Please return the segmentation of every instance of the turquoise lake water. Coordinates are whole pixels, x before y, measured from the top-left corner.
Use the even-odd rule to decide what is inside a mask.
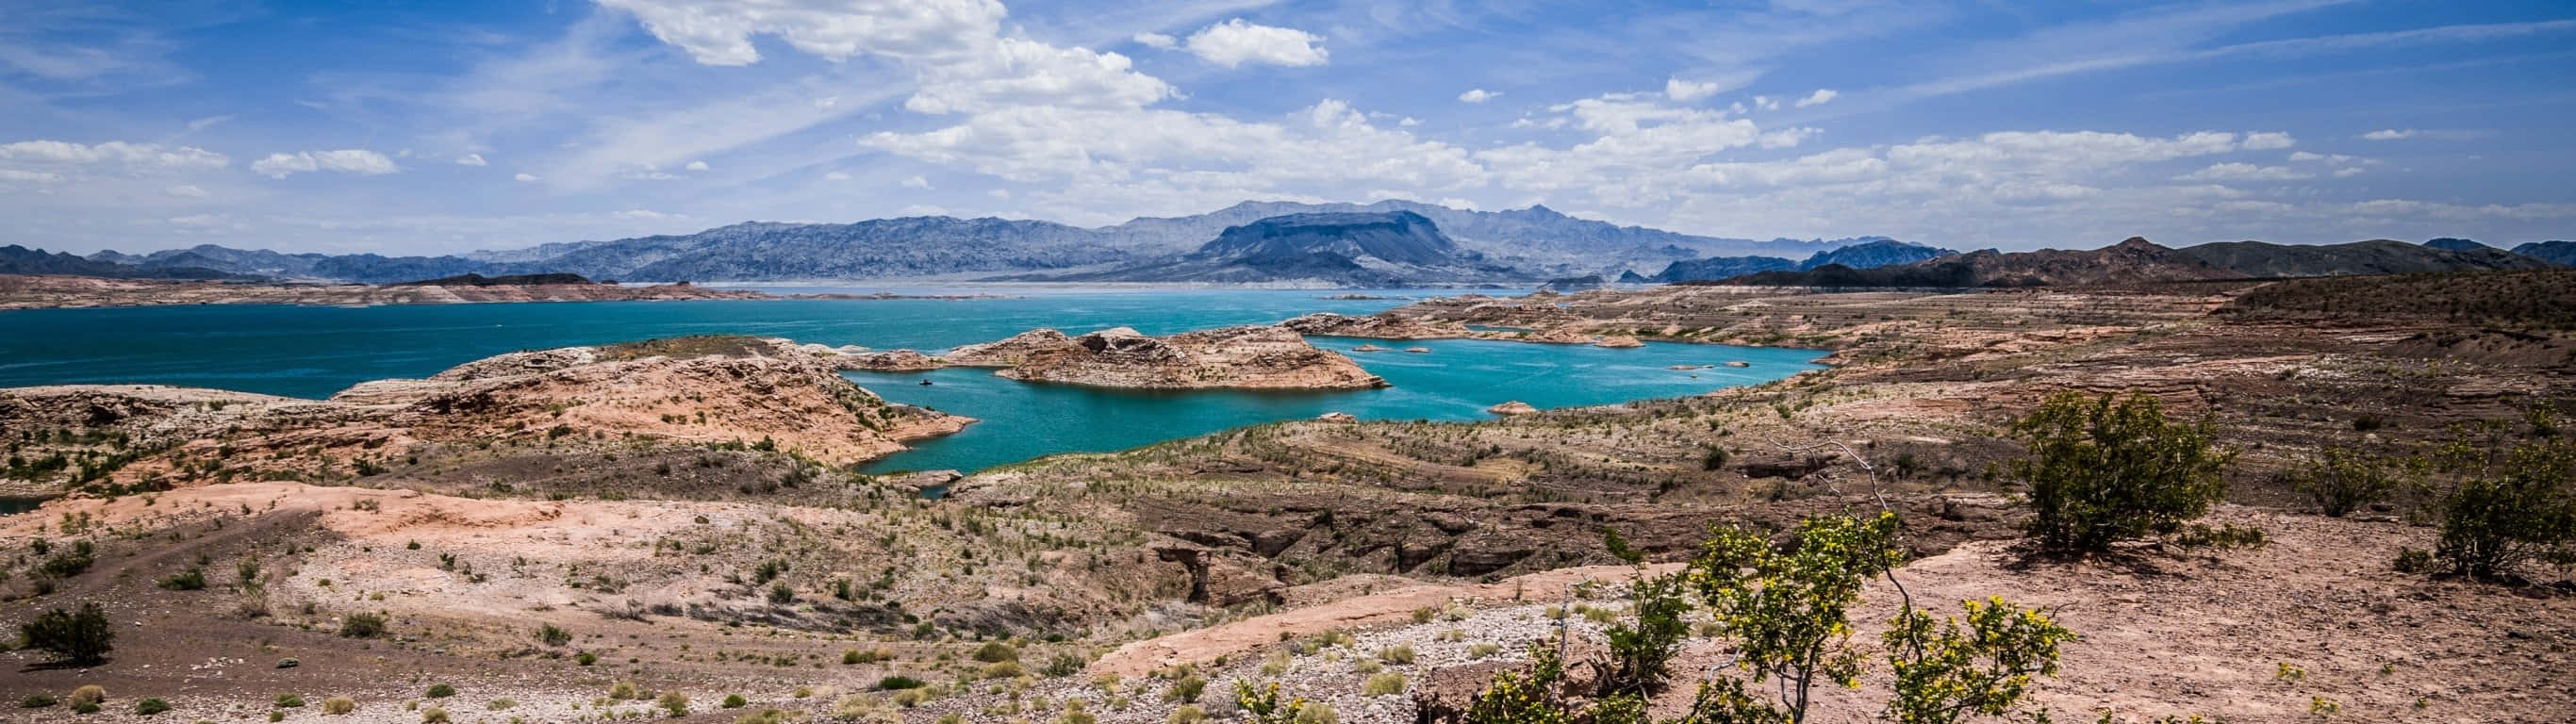
[[[828,344],[935,351],[1049,326],[1076,333],[1123,324],[1153,335],[1237,324],[1271,323],[1309,312],[1368,313],[1406,303],[1405,299],[1337,300],[1315,290],[1044,290],[1008,298],[957,300],[764,300],[486,304],[350,308],[249,305],[0,311],[0,387],[68,383],[140,383],[205,387],[318,399],[365,380],[425,376],[464,362],[511,351],[694,334],[749,334]],[[979,418],[982,423],[870,465],[871,471],[954,468],[968,471],[1060,452],[1116,450],[1235,427],[1339,411],[1370,419],[1468,420],[1487,417],[1483,408],[1512,399],[1547,408],[1699,394],[1726,386],[1760,383],[1816,367],[1812,350],[1657,344],[1631,349],[1449,340],[1375,343],[1391,347],[1428,346],[1432,353],[1351,353],[1365,368],[1393,383],[1391,389],[1335,392],[1143,392],[1022,383],[992,376],[990,369],[951,369],[911,374],[852,373],[848,376],[891,400]],[[1346,351],[1370,340],[1315,338],[1319,346]],[[1722,364],[1737,359],[1751,367],[1671,370],[1670,365]],[[1458,292],[1396,290],[1371,293],[1410,298]]]

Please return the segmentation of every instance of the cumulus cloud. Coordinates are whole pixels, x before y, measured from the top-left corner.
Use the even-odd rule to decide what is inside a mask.
[[[2295,140],[2290,134],[2283,132],[2258,132],[2246,134],[2241,146],[2247,150],[2273,150],[2295,146]]]
[[[364,149],[340,149],[323,151],[307,151],[292,153],[273,153],[251,164],[251,171],[280,180],[295,173],[329,171],[359,175],[379,175],[395,173],[400,169],[391,159],[380,153]]]
[[[1708,98],[1729,88],[1717,82],[1700,82],[1687,80],[1677,77],[1667,79],[1665,93],[1670,99],[1680,102],[1690,102]]]
[[[703,172],[709,170],[709,165],[703,161],[692,161],[684,167],[685,170],[693,172]]]
[[[1328,52],[1317,45],[1324,38],[1297,29],[1254,24],[1237,18],[1211,25],[1188,37],[1186,47],[1189,52],[1209,62],[1230,68],[1248,63],[1287,66],[1312,66],[1326,64]]]
[[[2413,129],[2383,129],[2360,134],[2359,139],[2381,141],[2406,139],[2421,135],[2421,131]]]
[[[1162,80],[1132,71],[1130,59],[1120,54],[1054,46],[1031,40],[1005,38],[996,40],[986,54],[967,62],[930,66],[921,70],[921,89],[904,104],[907,109],[926,114],[967,113],[1020,105],[1059,105],[1103,108],[1132,107],[1150,104],[1175,94],[1173,88]]]
[[[514,180],[520,182],[535,182],[540,180],[538,176],[523,172],[514,174]]]
[[[52,140],[29,140],[0,145],[0,161],[71,166],[120,166],[137,169],[178,170],[196,168],[220,168],[229,165],[229,158],[222,154],[193,147],[165,147],[157,144],[111,141],[92,145]]]
[[[1504,94],[1498,92],[1493,92],[1480,88],[1473,88],[1458,95],[1457,99],[1462,102],[1474,104],[1485,102]]]
[[[1831,101],[1838,97],[1839,93],[1833,89],[1819,88],[1807,96],[1794,102],[1795,107],[1802,108],[1820,105]]]
[[[1144,46],[1161,49],[1169,49],[1175,47],[1177,41],[1173,36],[1165,34],[1149,32],[1141,32],[1132,37],[1133,41]]]
[[[60,181],[62,177],[58,174],[49,172],[40,172],[15,169],[0,168],[0,183],[44,185]]]
[[[729,66],[749,65],[761,59],[752,37],[771,34],[801,52],[840,61],[864,53],[918,61],[952,61],[981,49],[978,40],[995,35],[1007,11],[998,0],[598,0],[601,5],[630,12],[656,37],[687,52],[700,64]]]
[[[907,188],[922,189],[926,190],[932,188],[931,183],[923,176],[915,175],[904,179],[901,183],[902,186]]]
[[[2190,173],[2178,176],[2176,180],[2207,181],[2265,181],[2309,179],[2310,175],[2279,166],[2260,166],[2255,164],[2231,162],[2215,164]],[[2265,135],[2252,133],[2249,137]]]
[[[488,165],[487,161],[477,153],[470,153],[455,159],[455,163],[459,165],[474,167],[482,167]]]

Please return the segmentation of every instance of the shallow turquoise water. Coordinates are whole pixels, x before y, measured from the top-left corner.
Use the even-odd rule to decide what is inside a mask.
[[[1309,312],[1367,313],[1403,304],[1405,299],[1333,300],[1314,290],[1041,290],[1001,299],[696,301],[493,304],[351,308],[249,305],[0,311],[0,387],[68,383],[141,383],[206,387],[309,398],[322,398],[363,380],[426,376],[460,363],[511,351],[694,334],[732,333],[785,337],[805,342],[935,351],[1047,326],[1077,333],[1122,324],[1153,335],[1236,324],[1271,323]],[[1515,399],[1543,408],[1698,394],[1726,386],[1764,382],[1811,368],[1815,351],[1661,344],[1625,349],[1456,340],[1377,344],[1430,347],[1433,353],[1352,353],[1362,365],[1395,385],[1386,390],[1297,393],[1119,391],[1018,383],[976,368],[903,375],[852,373],[851,377],[891,400],[981,418],[964,432],[878,462],[870,469],[976,469],[1058,452],[1115,450],[1246,425],[1340,411],[1371,419],[1477,420],[1489,405]],[[1720,364],[1748,360],[1752,367],[1676,371],[1675,364]],[[1318,345],[1346,350],[1367,340],[1317,338]],[[1431,296],[1455,291],[1390,291],[1381,296]]]
[[[1338,410],[1363,419],[1472,420],[1490,418],[1484,408],[1513,399],[1541,408],[1592,405],[1699,394],[1726,387],[1765,382],[1819,367],[1810,362],[1821,353],[1811,350],[1665,344],[1626,349],[1469,340],[1403,342],[1317,337],[1313,343],[1346,353],[1393,386],[1377,390],[1310,392],[1188,391],[1134,391],[1023,383],[994,376],[991,370],[952,368],[922,373],[848,373],[851,378],[888,399],[982,419],[956,435],[928,441],[867,466],[870,472],[942,469],[974,470],[1059,452],[1116,450],[1258,423],[1313,417]],[[1381,346],[1430,348],[1430,353],[1348,351],[1369,342]],[[1746,360],[1751,367],[1673,370],[1668,366],[1714,364]]]

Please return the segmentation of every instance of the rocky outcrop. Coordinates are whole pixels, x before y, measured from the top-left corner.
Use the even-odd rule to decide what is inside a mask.
[[[997,375],[1019,380],[1108,387],[1166,389],[1219,388],[1262,389],[1366,389],[1386,385],[1343,355],[1314,347],[1289,328],[1248,326],[1190,332],[1166,337],[1153,337],[1122,327],[1066,338],[1053,330],[1039,330],[994,343],[961,348],[949,358],[959,364],[1011,363]]]
[[[1472,336],[1470,330],[1454,323],[1432,322],[1410,317],[1389,314],[1349,315],[1334,313],[1314,313],[1290,319],[1279,325],[1306,335],[1334,336],[1398,340],[1457,338]]]
[[[1595,342],[1595,346],[1607,348],[1634,348],[1643,347],[1644,343],[1634,336],[1626,335],[1611,335],[1602,337],[1599,341]]]
[[[1535,407],[1521,401],[1509,401],[1486,408],[1488,413],[1507,416],[1514,416],[1534,414],[1538,411]]]
[[[942,359],[952,365],[975,367],[1010,367],[1018,365],[1038,354],[1060,351],[1072,344],[1071,338],[1056,329],[1035,329],[998,341],[960,346],[943,355]]]
[[[886,372],[904,372],[932,370],[947,366],[943,360],[909,349],[898,349],[893,351],[852,354],[835,357],[831,360],[839,369]]]
[[[147,386],[50,386],[0,390],[0,433],[74,431],[126,445],[116,477],[181,483],[203,476],[361,474],[417,445],[518,443],[539,446],[665,442],[785,451],[827,464],[845,465],[893,454],[908,441],[956,432],[974,420],[887,402],[841,376],[834,366],[792,342],[741,337],[692,337],[647,342],[514,353],[468,362],[423,379],[370,381],[320,401],[205,390]]]

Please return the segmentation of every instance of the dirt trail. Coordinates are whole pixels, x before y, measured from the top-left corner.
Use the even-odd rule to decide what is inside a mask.
[[[1159,668],[1181,664],[1202,664],[1293,638],[1363,625],[1408,620],[1414,610],[1445,607],[1451,600],[1487,605],[1511,601],[1537,602],[1561,598],[1568,587],[1584,581],[1623,582],[1635,577],[1635,569],[1623,566],[1584,566],[1543,571],[1478,585],[1418,585],[1316,606],[1260,616],[1212,627],[1129,643],[1094,662],[1088,671],[1130,677],[1141,676]],[[1659,574],[1678,569],[1681,564],[1656,564],[1647,570]]]

